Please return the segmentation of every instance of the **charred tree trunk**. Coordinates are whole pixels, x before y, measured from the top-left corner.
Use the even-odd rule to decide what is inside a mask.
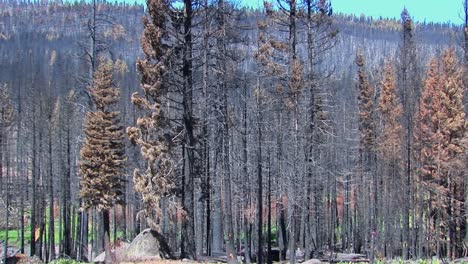
[[[32,118],[33,116],[32,125],[32,157],[31,166],[32,170],[31,189],[31,220],[30,231],[31,235],[30,246],[30,256],[36,256],[36,239],[37,241],[36,232],[36,220],[37,210],[36,212],[37,204],[37,199],[36,201],[37,193],[37,186],[36,182],[38,169],[37,168],[37,143],[36,134],[37,130],[36,123],[36,113],[34,105],[33,108]]]
[[[184,0],[184,20],[183,22],[184,34],[182,66],[183,82],[183,121],[186,132],[185,152],[186,165],[188,166],[184,172],[184,181],[185,195],[183,203],[187,216],[183,223],[183,246],[181,250],[182,257],[190,257],[196,259],[194,220],[195,222],[194,211],[194,181],[196,170],[195,166],[196,164],[194,147],[196,147],[194,132],[193,107],[193,79],[192,74],[193,68],[192,45],[192,24],[193,12],[192,7],[193,3],[192,0]]]
[[[62,195],[62,205],[63,239],[63,250],[62,254],[67,256],[71,256],[72,250],[72,242],[71,229],[72,231],[71,224],[70,203],[71,198],[70,191],[70,185],[72,164],[71,157],[70,126],[70,117],[67,121],[66,136],[66,168],[65,177],[63,181],[62,190],[63,194]]]
[[[49,255],[49,260],[55,259],[55,233],[54,202],[53,173],[53,167],[52,136],[52,109],[50,109],[49,117],[48,140],[49,170],[48,180],[48,185],[49,214],[49,220],[48,224],[49,230],[48,229]]]
[[[257,222],[257,240],[258,238],[257,245],[257,263],[262,264],[263,262],[263,201],[263,196],[262,192],[263,188],[262,177],[262,169],[263,171],[262,164],[262,133],[263,120],[262,109],[260,109],[261,105],[261,94],[257,99],[257,128],[258,132],[257,153]]]
[[[226,28],[225,7],[224,0],[218,0],[218,14],[217,18],[218,26],[218,30],[220,35],[217,39],[217,46],[219,54],[218,57],[217,64],[219,68],[218,81],[218,87],[222,94],[222,98],[221,109],[223,117],[222,124],[223,171],[224,191],[224,224],[226,235],[225,241],[228,260],[228,263],[236,263],[237,259],[236,252],[234,248],[234,233],[233,226],[231,178],[230,168],[229,127],[228,98],[228,90],[226,75],[227,75],[226,58],[227,60],[226,51]]]
[[[271,211],[271,205],[272,207],[271,200],[271,170],[270,153],[268,156],[268,187],[267,191],[268,195],[268,203],[267,201],[268,206],[268,210],[267,237],[267,264],[271,264],[273,263],[272,256],[272,238],[271,227],[272,229],[271,222],[272,218]]]
[[[6,170],[5,177],[6,175],[5,184],[4,197],[5,205],[5,209],[4,207],[5,213],[5,241],[3,247],[3,256],[2,263],[7,263],[8,252],[9,226],[10,220],[9,222],[10,192],[10,165],[8,149],[9,149],[5,131],[0,131],[0,137],[2,137],[0,148],[1,150],[0,155],[0,159],[5,159]],[[5,127],[1,127],[0,129],[5,129]],[[0,176],[4,176],[0,174]]]

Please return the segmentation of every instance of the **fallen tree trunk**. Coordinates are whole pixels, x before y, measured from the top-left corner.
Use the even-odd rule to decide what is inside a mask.
[[[326,256],[320,260],[331,263],[346,262],[352,263],[365,262],[369,262],[369,259],[366,258],[366,255],[361,254],[349,253],[328,253],[323,256]]]
[[[351,263],[370,262],[370,260],[368,259],[355,259],[343,260],[331,259],[333,260],[327,259],[321,259],[321,262],[336,263],[343,263],[343,262],[347,263]]]

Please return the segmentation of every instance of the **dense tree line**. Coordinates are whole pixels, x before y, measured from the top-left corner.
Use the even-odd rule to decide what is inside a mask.
[[[182,1],[148,0],[144,6],[93,1],[89,3],[35,3],[10,1],[0,2],[0,82],[4,88],[0,94],[0,185],[2,208],[0,225],[7,235],[17,231],[20,241],[14,241],[22,251],[48,261],[62,255],[88,261],[118,240],[130,240],[148,226],[163,235],[176,256],[196,259],[203,255],[226,254],[232,264],[241,253],[246,262],[272,263],[271,253],[276,247],[280,258],[297,262],[296,256],[319,257],[333,251],[365,253],[371,262],[378,258],[422,258],[434,256],[456,258],[465,255],[463,244],[466,239],[466,165],[467,131],[465,97],[466,32],[456,25],[414,24],[408,11],[403,9],[401,20],[379,20],[334,14],[331,0],[279,0],[256,10],[241,8],[228,1]]]

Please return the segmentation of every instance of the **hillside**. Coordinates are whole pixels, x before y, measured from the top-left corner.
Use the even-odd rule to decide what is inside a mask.
[[[315,258],[331,251],[363,254],[372,262],[377,259],[446,257],[454,259],[466,255],[466,127],[466,92],[462,25],[413,23],[409,10],[402,10],[402,21],[332,14],[333,1],[277,1],[284,4],[283,9],[267,5],[261,10],[242,8],[229,1],[175,1],[148,0],[149,6],[101,1],[64,2],[0,0],[0,204],[10,210],[0,210],[0,241],[9,233],[9,242],[46,261],[62,255],[85,261],[103,251],[107,236],[112,241],[131,240],[146,227],[154,228],[167,238],[168,247],[182,258],[210,255],[226,255],[231,262],[239,254],[266,262],[272,247],[286,257],[286,252],[301,251],[306,259]]]

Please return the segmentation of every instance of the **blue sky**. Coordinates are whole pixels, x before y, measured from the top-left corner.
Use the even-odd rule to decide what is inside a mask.
[[[363,14],[377,18],[381,17],[388,18],[399,18],[403,8],[406,7],[415,21],[424,22],[451,22],[455,24],[462,24],[462,0],[331,0],[334,12],[338,13],[353,14],[359,16]],[[242,4],[255,7],[263,4],[263,0],[240,0]],[[277,0],[269,0],[274,2]]]

